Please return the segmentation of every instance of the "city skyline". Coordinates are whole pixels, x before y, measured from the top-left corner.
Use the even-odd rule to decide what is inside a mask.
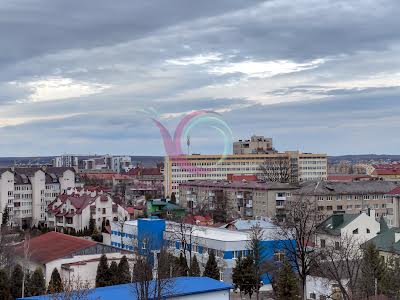
[[[233,140],[246,139],[255,134],[273,138],[277,151],[296,150],[332,155],[355,154],[398,154],[400,139],[394,134],[400,130],[399,112],[400,68],[400,39],[398,35],[400,4],[393,0],[377,1],[258,1],[234,0],[190,2],[184,1],[122,1],[117,4],[106,1],[88,1],[77,3],[32,0],[0,3],[0,37],[4,42],[0,47],[0,135],[0,157],[59,155],[66,153],[129,153],[133,155],[165,155],[162,137],[150,118],[157,118],[172,132],[183,117],[193,111],[205,109],[217,112],[231,129]],[[221,153],[224,145],[219,134],[201,125],[191,136],[191,153]]]

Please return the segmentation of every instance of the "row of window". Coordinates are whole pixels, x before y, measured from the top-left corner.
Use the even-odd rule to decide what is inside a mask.
[[[386,195],[383,195],[376,194],[372,195],[346,195],[326,196],[317,196],[317,200],[320,201],[325,201],[323,200],[332,201],[333,199],[338,200],[363,200],[361,199],[368,200],[373,200],[386,199]]]
[[[338,205],[336,206],[336,210],[343,210],[344,208],[344,207],[348,210],[352,210],[354,206],[354,209],[361,209],[362,206],[358,204],[356,205],[348,205],[344,206],[342,205]],[[382,209],[386,208],[386,204],[380,204],[382,205],[376,204],[372,205],[367,205],[363,206],[366,208],[370,208],[377,209],[382,208]],[[318,206],[318,210],[321,211],[325,210],[325,208],[329,211],[333,210],[333,206]]]

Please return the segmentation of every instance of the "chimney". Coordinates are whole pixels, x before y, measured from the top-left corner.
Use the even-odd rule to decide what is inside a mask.
[[[342,214],[333,214],[332,217],[332,224],[333,228],[337,227],[343,223],[344,219],[344,215]]]

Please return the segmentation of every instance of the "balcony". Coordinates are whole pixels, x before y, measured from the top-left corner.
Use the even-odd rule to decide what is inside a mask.
[[[279,201],[285,201],[286,200],[286,196],[276,196],[276,200]]]
[[[279,200],[277,201],[276,202],[276,208],[279,209],[283,209],[285,206],[285,201]]]
[[[243,199],[244,198],[243,194],[240,193],[240,195],[238,192],[237,197],[239,199]]]
[[[215,193],[213,192],[209,192],[208,195],[210,197],[214,197],[215,195]]]
[[[253,201],[251,200],[250,199],[246,205],[246,208],[252,208],[253,206]]]
[[[192,193],[192,191],[186,191],[186,195],[191,195]]]

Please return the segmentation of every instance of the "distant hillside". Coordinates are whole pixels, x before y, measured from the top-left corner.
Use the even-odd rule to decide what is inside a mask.
[[[361,155],[352,155],[332,156],[328,157],[328,162],[332,164],[337,163],[341,161],[349,161],[353,163],[359,162],[362,161],[389,161],[387,162],[394,161],[400,161],[400,155],[396,155],[376,154],[363,154]]]

